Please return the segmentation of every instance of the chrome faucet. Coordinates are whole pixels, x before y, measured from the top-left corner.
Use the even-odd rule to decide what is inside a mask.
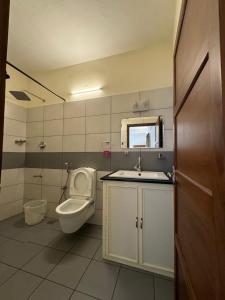
[[[140,173],[141,173],[141,156],[139,155],[137,164],[134,166],[134,169]]]

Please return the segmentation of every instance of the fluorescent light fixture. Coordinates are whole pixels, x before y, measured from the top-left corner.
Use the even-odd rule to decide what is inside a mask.
[[[89,93],[96,92],[102,90],[102,87],[94,87],[96,88],[85,89],[71,92],[71,95],[77,95]]]

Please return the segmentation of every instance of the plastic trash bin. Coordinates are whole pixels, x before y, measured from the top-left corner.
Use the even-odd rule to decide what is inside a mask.
[[[47,210],[47,201],[45,200],[33,200],[24,204],[25,223],[29,225],[34,225],[40,223],[44,218],[46,214]]]

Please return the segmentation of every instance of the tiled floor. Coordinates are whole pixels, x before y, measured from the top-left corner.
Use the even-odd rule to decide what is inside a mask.
[[[0,222],[0,299],[9,300],[23,300],[27,299],[36,300],[92,300],[96,299],[105,300],[173,300],[173,281],[141,271],[132,269],[121,265],[104,261],[101,256],[101,226],[93,225],[86,225],[75,234],[69,235],[64,235],[61,231],[58,222],[54,220],[46,220],[35,226],[29,227],[25,225],[22,215],[18,215],[7,220]]]

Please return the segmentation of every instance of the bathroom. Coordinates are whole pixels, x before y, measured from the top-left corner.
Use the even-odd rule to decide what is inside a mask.
[[[190,132],[189,120],[184,113],[195,86],[192,80],[189,91],[177,74],[181,74],[186,65],[181,63],[182,55],[186,55],[182,35],[186,38],[191,36],[186,23],[195,2],[178,0],[164,1],[59,1],[47,0],[43,1],[7,0],[9,12],[8,39],[4,100],[5,106],[2,115],[4,120],[0,201],[0,299],[9,300],[52,300],[130,300],[217,299],[211,290],[207,293],[197,287],[197,279],[184,273],[187,267],[190,274],[196,274],[193,263],[198,250],[207,246],[198,238],[193,249],[187,245],[183,237],[187,237],[190,230],[200,230],[192,213],[187,214],[186,192],[194,193],[185,181],[209,195],[214,193],[202,179],[209,170],[203,168],[209,163],[211,153],[201,161],[199,148],[189,152],[191,146],[197,145],[197,129]],[[194,110],[189,106],[191,125],[202,130],[203,118],[197,116],[199,106]],[[211,57],[207,53],[193,80],[201,80],[201,74]],[[181,87],[188,90],[180,105],[178,101]],[[204,214],[211,210],[205,207],[205,211],[197,214],[205,222]],[[193,170],[196,166],[200,178],[198,182]],[[204,271],[203,258],[199,262],[199,268]],[[198,138],[207,137],[204,131]],[[204,120],[211,120],[206,112]],[[192,162],[187,154],[193,153]],[[188,263],[186,267],[183,262],[185,257]],[[174,60],[180,68],[174,68]],[[190,60],[195,55],[190,51]],[[198,208],[192,205],[191,212]],[[7,15],[7,4],[3,13]],[[178,205],[182,199],[184,207]],[[186,296],[183,281],[188,292]]]

